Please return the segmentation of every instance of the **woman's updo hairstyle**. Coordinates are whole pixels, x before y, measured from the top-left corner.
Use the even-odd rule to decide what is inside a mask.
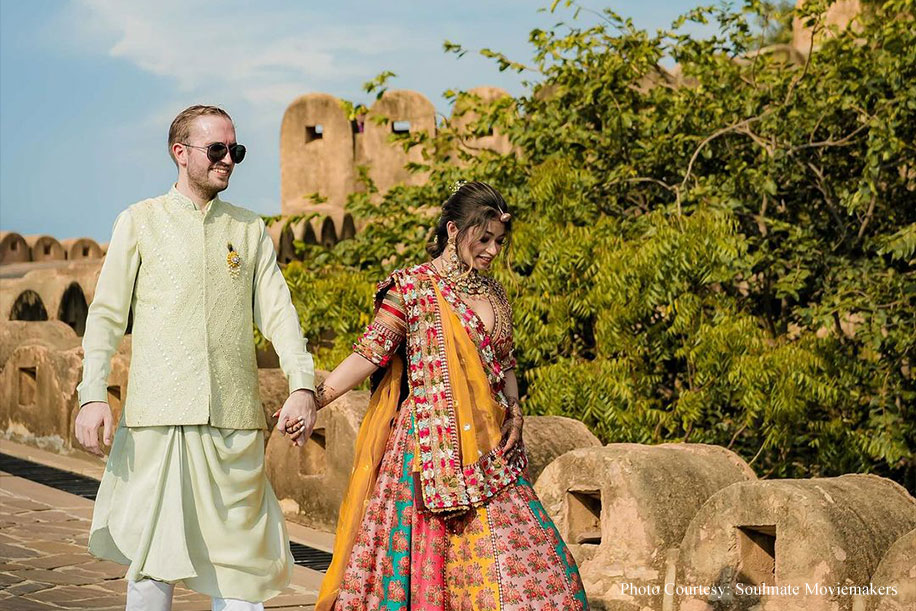
[[[508,206],[499,192],[487,183],[476,181],[463,183],[444,203],[433,240],[427,246],[428,253],[435,258],[442,254],[448,240],[447,223],[452,220],[459,229],[455,242],[459,242],[470,232],[478,228],[482,233],[491,220],[508,219],[504,222],[507,236],[510,232],[512,220]]]

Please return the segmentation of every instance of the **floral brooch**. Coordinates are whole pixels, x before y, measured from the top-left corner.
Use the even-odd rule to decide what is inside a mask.
[[[233,277],[237,277],[242,263],[240,255],[234,248],[232,244],[228,243],[227,245],[228,249],[226,259],[229,272]]]

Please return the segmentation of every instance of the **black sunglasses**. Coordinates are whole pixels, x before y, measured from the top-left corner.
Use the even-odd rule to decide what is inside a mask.
[[[206,151],[208,158],[213,164],[223,159],[228,152],[233,163],[238,164],[244,160],[246,153],[246,147],[237,143],[230,145],[220,142],[212,143],[205,147],[181,143],[187,147]]]

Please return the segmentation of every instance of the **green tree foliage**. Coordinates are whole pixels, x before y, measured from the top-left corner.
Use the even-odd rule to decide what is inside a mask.
[[[504,68],[528,74],[527,95],[486,103],[465,92],[447,92],[457,106],[476,113],[468,135],[445,122],[436,133],[399,136],[402,146],[424,146],[426,162],[413,167],[430,175],[425,186],[396,188],[381,196],[370,188],[350,198],[349,209],[368,221],[367,229],[329,252],[309,247],[305,265],[291,265],[286,272],[302,312],[304,326],[319,339],[318,362],[329,368],[341,357],[369,318],[372,284],[394,268],[424,260],[423,248],[449,185],[458,178],[488,180],[512,203],[517,221],[508,252],[494,272],[512,296],[525,411],[531,414],[560,414],[582,419],[605,441],[718,443],[740,453],[761,475],[787,477],[875,471],[914,487],[916,435],[916,315],[916,9],[912,0],[870,3],[858,29],[829,33],[821,20],[825,2],[809,2],[796,14],[814,28],[819,47],[800,64],[779,53],[757,52],[768,33],[758,27],[774,7],[753,0],[740,8],[697,8],[664,31],[649,34],[610,10],[585,14],[576,5],[551,8],[570,18],[550,30],[532,31],[533,60],[525,65],[491,50],[480,51]],[[468,138],[493,131],[507,135],[516,150],[508,156],[474,149]],[[683,33],[687,22],[718,24],[718,34],[703,39]],[[673,76],[657,66],[672,60],[678,64]],[[446,51],[465,54],[461,46],[446,42]]]

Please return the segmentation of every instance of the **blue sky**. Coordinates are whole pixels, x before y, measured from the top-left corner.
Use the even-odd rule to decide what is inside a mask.
[[[446,38],[472,49],[491,47],[523,62],[531,57],[527,34],[534,27],[546,28],[572,14],[561,9],[556,15],[537,11],[550,0],[348,2],[265,1],[129,0],[0,0],[0,228],[25,234],[47,233],[59,238],[86,236],[107,242],[116,213],[133,202],[165,192],[175,178],[175,169],[167,154],[166,137],[169,124],[176,113],[193,103],[212,103],[226,108],[235,119],[239,141],[249,146],[249,157],[236,171],[223,198],[265,214],[279,213],[279,128],[285,106],[302,93],[322,92],[369,104],[361,85],[386,68],[398,74],[389,86],[424,93],[442,113],[450,112],[441,91],[492,84],[520,94],[522,76],[499,72],[493,62],[470,53],[461,59],[441,51]],[[594,9],[609,6],[648,30],[665,27],[700,0],[644,0],[640,2],[583,2]]]

